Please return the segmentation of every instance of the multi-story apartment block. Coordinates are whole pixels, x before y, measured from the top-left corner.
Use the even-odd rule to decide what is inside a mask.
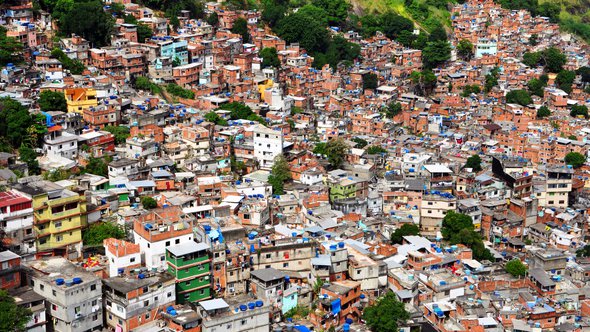
[[[256,125],[253,130],[254,152],[254,156],[259,163],[260,167],[264,169],[270,169],[274,163],[275,157],[283,153],[283,136],[282,132],[273,130],[261,125]]]
[[[427,195],[423,195],[420,210],[420,226],[422,235],[428,237],[435,238],[440,231],[444,217],[450,211],[456,211],[456,198],[450,194],[444,193],[435,194],[434,192]]]
[[[140,328],[160,318],[160,314],[168,307],[175,304],[175,285],[173,276],[165,272],[163,273],[141,273],[125,276],[118,276],[105,279],[103,288],[104,294],[104,306],[106,321],[106,325],[113,330],[119,329],[119,331],[126,332]]]
[[[44,297],[48,304],[47,311],[49,320],[48,329],[57,332],[98,331],[102,331],[103,325],[102,282],[97,276],[78,267],[62,257],[51,257],[43,259],[24,263],[32,272],[30,276],[30,283],[36,293]]]
[[[26,195],[15,190],[0,192],[0,228],[6,235],[11,240],[10,249],[16,253],[20,254],[24,260],[31,258],[36,253],[35,240],[35,234],[33,228],[33,214],[32,199]]]
[[[170,207],[163,209],[153,210],[136,218],[133,225],[134,243],[139,244],[145,266],[149,269],[163,270],[168,269],[168,265],[166,261],[166,249],[172,246],[193,241],[192,220],[182,213],[180,207]]]
[[[33,201],[34,219],[34,230],[36,233],[36,239],[37,255],[58,255],[73,258],[78,257],[81,252],[82,238],[82,234],[81,229],[87,224],[86,215],[86,201],[85,197],[78,194],[50,181],[38,181],[16,186],[17,190],[31,197]]]
[[[176,278],[176,291],[178,303],[195,302],[205,300],[212,297],[211,287],[212,281],[212,275],[210,251],[210,246],[204,243],[197,243],[193,241],[189,241],[173,246],[167,248],[166,258],[168,266],[168,271]]]

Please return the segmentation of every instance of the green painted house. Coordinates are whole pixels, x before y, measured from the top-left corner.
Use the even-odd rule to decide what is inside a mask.
[[[168,271],[176,278],[176,297],[177,303],[182,304],[189,302],[196,302],[208,299],[212,297],[212,275],[210,249],[208,245],[203,243],[197,243],[193,241],[189,242],[169,247],[168,246],[166,256],[168,267]]]

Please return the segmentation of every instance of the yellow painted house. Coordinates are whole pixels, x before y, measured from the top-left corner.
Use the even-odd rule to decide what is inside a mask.
[[[97,97],[97,93],[95,89],[87,88],[72,88],[70,89],[65,89],[64,93],[67,104],[67,108],[69,113],[82,113],[86,110],[98,105]]]
[[[36,237],[37,255],[47,255],[64,256],[71,259],[75,258],[81,255],[82,243],[82,228],[87,225],[86,212],[86,201],[85,196],[69,190],[49,181],[41,181],[18,186],[18,190],[30,195],[33,201],[34,219],[34,229],[36,233]]]

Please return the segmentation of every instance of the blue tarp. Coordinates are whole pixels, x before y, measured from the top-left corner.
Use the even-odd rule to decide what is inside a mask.
[[[341,310],[341,300],[339,299],[335,299],[337,300],[332,301],[331,305],[332,309],[332,313],[334,314],[338,314]]]
[[[294,326],[294,329],[301,332],[311,332],[311,331],[308,327],[301,325],[298,325]]]

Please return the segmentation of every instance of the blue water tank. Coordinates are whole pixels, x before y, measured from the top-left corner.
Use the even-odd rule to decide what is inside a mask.
[[[72,280],[67,280],[66,279],[65,284],[67,287],[73,286],[73,284],[74,284]]]
[[[79,284],[82,283],[82,279],[78,277],[74,277],[76,278],[73,278],[72,282],[75,284]]]
[[[145,278],[145,274],[141,273],[138,275],[139,280],[140,279],[144,279]]]
[[[65,283],[64,279],[60,278],[59,278],[55,280],[57,286],[58,285],[63,285]]]
[[[339,248],[344,248],[345,244],[344,242],[339,242],[338,245]]]
[[[349,332],[350,330],[350,324],[344,324],[343,327],[342,331],[343,330],[345,332]]]
[[[285,276],[284,279],[286,283],[289,283],[290,281],[290,277],[289,276]]]
[[[250,302],[249,304],[248,302],[248,309],[252,310],[252,308],[253,310],[256,306],[254,302]]]
[[[346,318],[345,323],[348,324],[352,324],[353,322],[354,321],[350,318]]]
[[[263,305],[263,301],[259,300],[258,300],[255,302],[257,308],[258,307],[262,307]]]
[[[246,311],[247,310],[247,306],[245,305],[240,305],[239,307],[241,311]]]
[[[365,294],[361,294],[360,297],[360,299],[365,299],[366,295],[365,297]]]

